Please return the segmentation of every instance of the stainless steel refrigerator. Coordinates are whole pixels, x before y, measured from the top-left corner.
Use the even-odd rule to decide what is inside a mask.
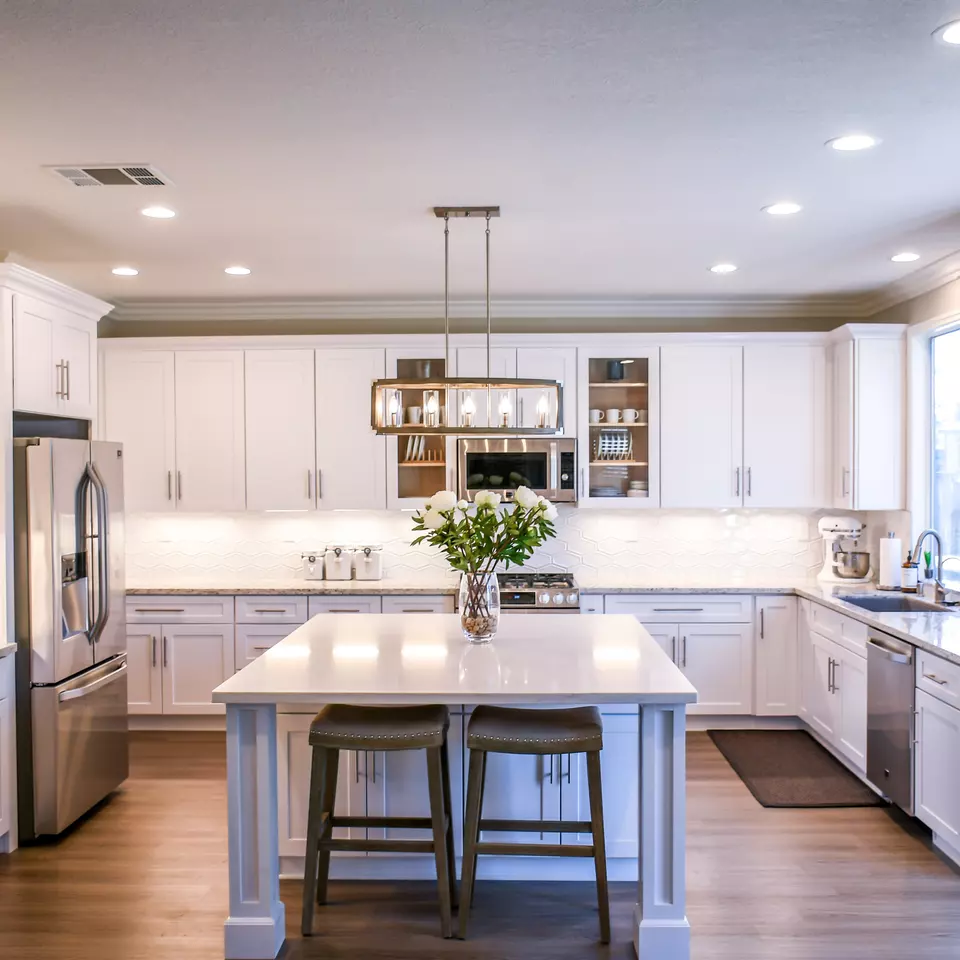
[[[122,783],[128,774],[127,706],[122,449],[119,444],[72,439],[14,439],[15,551],[15,617],[17,641],[17,718],[19,831],[22,841],[60,833]]]

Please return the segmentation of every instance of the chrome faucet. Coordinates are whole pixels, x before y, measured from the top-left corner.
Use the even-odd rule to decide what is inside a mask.
[[[930,528],[921,532],[916,542],[913,554],[914,560],[918,561],[921,554],[921,550],[924,542],[928,537],[932,537],[935,541],[937,553],[937,561],[936,576],[934,582],[934,601],[941,604],[946,602],[947,590],[943,583],[943,566],[944,560],[942,539],[937,530]]]

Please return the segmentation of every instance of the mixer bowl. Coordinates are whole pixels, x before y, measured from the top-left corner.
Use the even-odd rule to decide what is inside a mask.
[[[870,553],[861,551],[839,551],[833,556],[834,569],[838,577],[845,579],[865,579],[870,571]]]

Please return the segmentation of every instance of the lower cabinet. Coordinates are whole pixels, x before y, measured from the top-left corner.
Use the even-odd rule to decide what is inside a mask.
[[[759,716],[797,716],[799,691],[797,638],[798,634],[798,604],[795,596],[758,596],[756,601],[755,636],[755,713]]]
[[[321,613],[347,614],[366,613],[382,613],[382,598],[378,595],[351,595],[333,595],[311,596],[308,603],[308,614],[310,618]]]
[[[916,733],[917,743],[915,781],[915,808],[917,817],[956,850],[960,850],[960,736],[960,711],[921,690],[916,691]]]
[[[12,812],[15,799],[13,788],[14,757],[13,720],[13,696],[0,697],[0,839],[12,829]],[[3,692],[2,679],[2,670],[0,670],[0,692]],[[13,656],[6,658],[12,662]]]
[[[225,713],[224,705],[211,702],[211,691],[234,673],[234,628],[232,624],[128,624],[128,701],[130,714],[200,715]]]
[[[560,782],[570,758],[557,756],[541,757],[537,756],[488,753],[482,811],[482,818],[490,820],[559,820],[561,815]],[[498,832],[481,834],[481,839],[491,841],[556,844],[561,841],[558,833],[516,833]],[[466,751],[465,764],[469,768],[469,751]]]
[[[266,651],[295,630],[300,624],[274,624],[258,623],[256,624],[238,624],[235,628],[235,669],[239,671],[249,663],[254,661]]]

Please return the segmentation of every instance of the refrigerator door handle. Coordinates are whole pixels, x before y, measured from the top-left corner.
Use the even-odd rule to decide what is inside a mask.
[[[124,676],[127,672],[127,666],[125,662],[121,667],[101,677],[88,685],[68,690],[60,693],[58,697],[58,702],[64,702],[85,697],[91,694]]]
[[[91,542],[96,539],[97,579],[97,595],[95,619],[89,633],[91,642],[96,643],[103,631],[109,616],[109,542],[108,519],[109,514],[106,488],[96,466],[91,463],[86,466],[85,480],[92,487],[96,502],[96,531],[91,530]]]

